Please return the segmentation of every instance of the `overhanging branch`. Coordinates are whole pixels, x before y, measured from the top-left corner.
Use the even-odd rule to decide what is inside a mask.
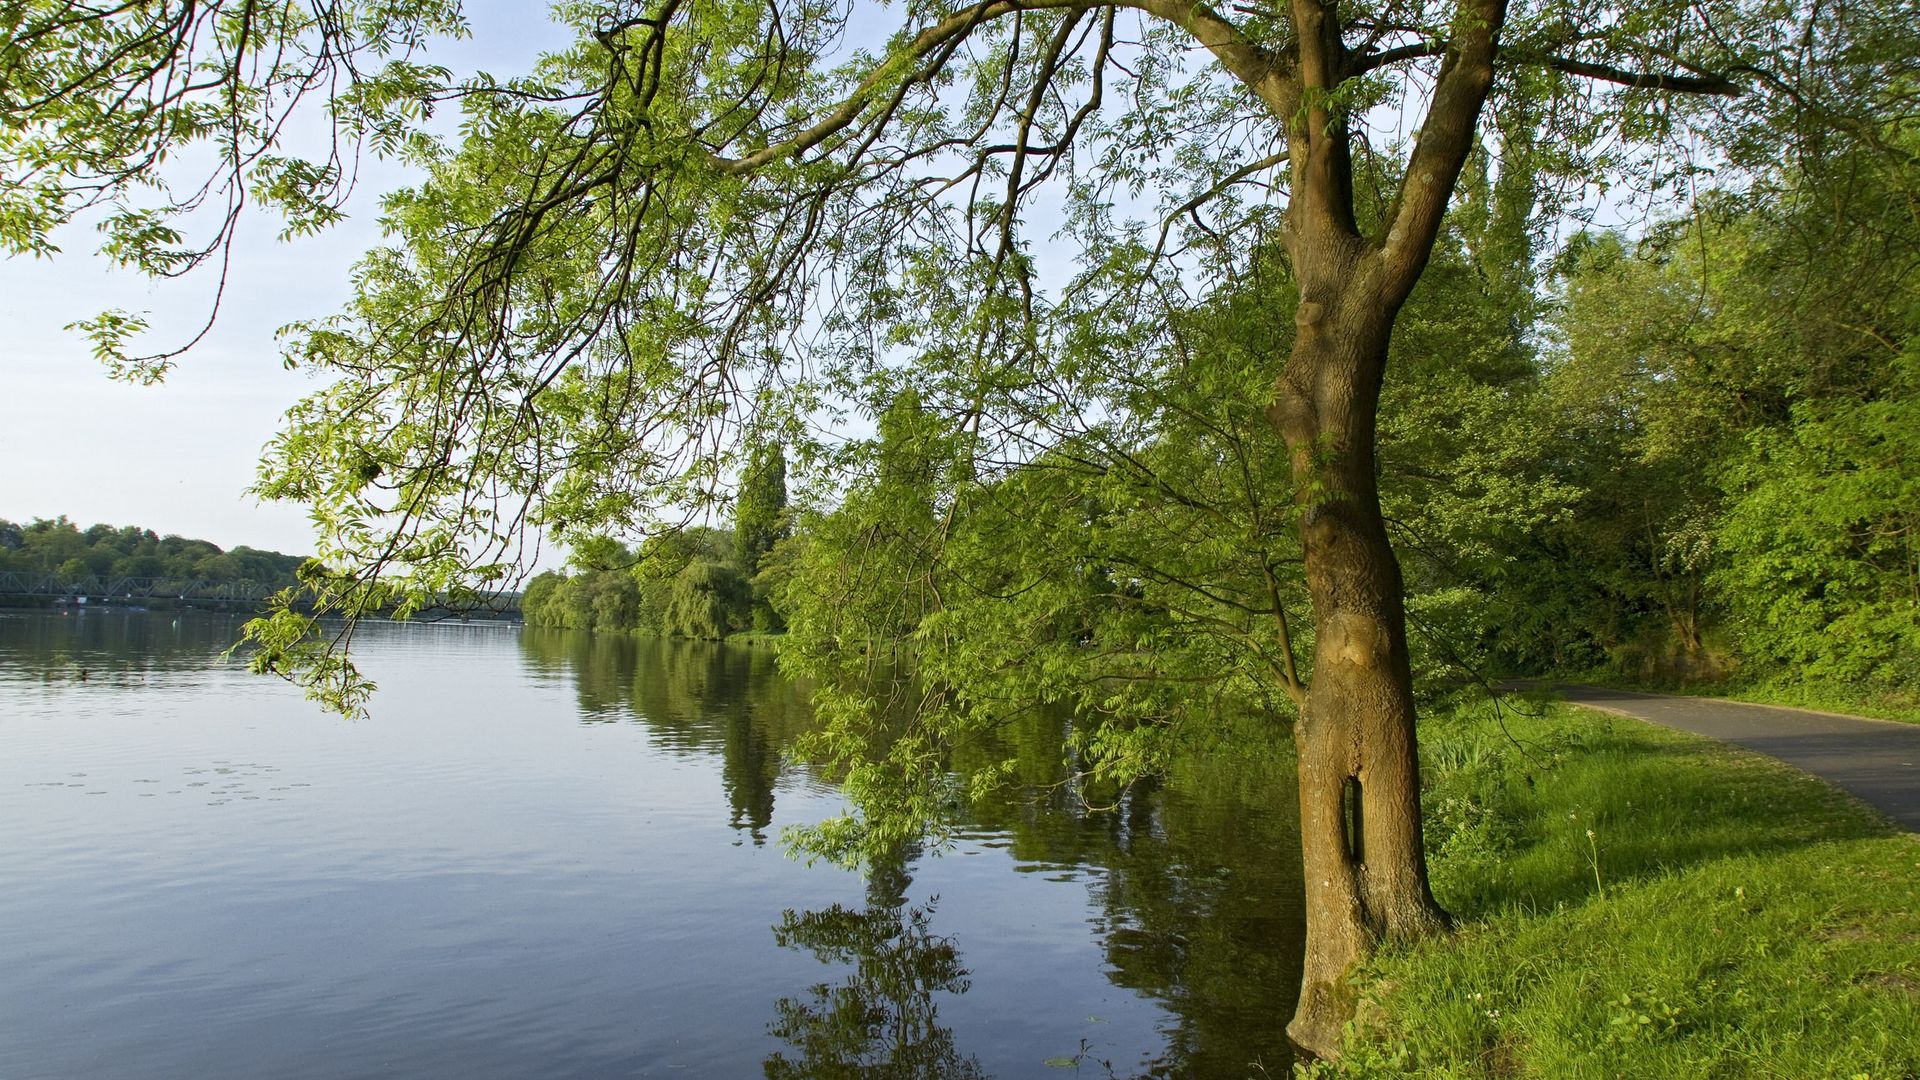
[[[1164,249],[1173,223],[1182,216],[1192,211],[1221,194],[1231,187],[1262,171],[1286,163],[1289,159],[1289,151],[1283,150],[1236,169],[1207,190],[1183,203],[1164,218],[1155,250],[1156,259]]]
[[[1728,96],[1737,96],[1744,92],[1744,86],[1720,75],[1708,74],[1695,76],[1650,72],[1638,72],[1607,65],[1554,56],[1526,59],[1515,56],[1520,62],[1540,64],[1562,72],[1639,89],[1648,89],[1668,92]]]
[[[1746,88],[1732,79],[1715,73],[1683,74],[1643,71],[1523,49],[1502,48],[1496,53],[1496,63],[1524,66],[1540,66],[1570,74],[1634,88],[1680,93],[1726,96],[1739,96]],[[1450,43],[1443,40],[1430,40],[1376,52],[1354,54],[1347,65],[1348,77],[1355,77],[1402,62],[1445,55]]]
[[[814,125],[789,140],[762,148],[740,158],[712,157],[712,163],[722,174],[739,175],[750,173],[790,155],[804,152],[847,128],[861,116],[898,71],[899,62],[907,58],[917,62],[969,34],[981,24],[1016,12],[1065,9],[1083,11],[1099,6],[1082,0],[990,0],[970,7],[921,32],[904,51],[903,55],[873,71],[842,103]],[[909,77],[924,75],[924,71],[915,70]]]

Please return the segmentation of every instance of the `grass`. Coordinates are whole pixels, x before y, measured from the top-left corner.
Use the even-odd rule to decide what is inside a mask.
[[[1636,678],[1610,666],[1569,676],[1573,682],[1591,682],[1597,686],[1614,686],[1623,690],[1643,690],[1652,694],[1678,694],[1692,698],[1722,698],[1729,701],[1750,701],[1756,705],[1785,705],[1791,709],[1804,709],[1920,725],[1920,688],[1869,688],[1865,686],[1838,686],[1829,682],[1808,682],[1802,678],[1760,678],[1737,674],[1695,683],[1683,678]]]
[[[1302,1071],[1324,1076],[1920,1079],[1920,840],[1819,781],[1756,755],[1624,718],[1554,705],[1532,716],[1475,709],[1442,718],[1426,732],[1431,861],[1436,891],[1462,928],[1450,937],[1383,952],[1363,977],[1363,1006],[1342,1061]]]
[[[1610,669],[1600,669],[1572,677],[1571,681],[1649,692],[1704,697],[1805,709],[1920,724],[1920,690],[1864,690],[1860,688],[1794,681],[1768,681],[1735,677],[1720,682],[1686,683],[1669,680],[1637,679]]]
[[[1920,723],[1920,697],[1911,692],[1894,692],[1862,693],[1845,689],[1814,685],[1796,685],[1756,683],[1716,687],[1701,687],[1699,692],[1707,695],[1751,702],[1865,716],[1910,723]]]

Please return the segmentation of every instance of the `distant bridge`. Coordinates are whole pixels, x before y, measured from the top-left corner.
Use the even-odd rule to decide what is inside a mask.
[[[155,600],[200,605],[260,607],[283,587],[246,580],[224,582],[182,578],[97,576],[68,579],[52,573],[0,572],[0,596],[50,598],[55,602],[144,604]],[[482,617],[517,617],[521,595],[512,592],[487,599],[471,614]],[[421,613],[420,618],[442,618],[469,613],[437,607]]]

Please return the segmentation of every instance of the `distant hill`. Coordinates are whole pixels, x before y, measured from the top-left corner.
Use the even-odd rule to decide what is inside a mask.
[[[82,529],[63,515],[53,520],[37,519],[23,526],[0,518],[0,572],[53,574],[67,580],[134,577],[219,582],[252,582],[276,587],[295,584],[295,571],[308,557],[238,546],[227,551],[208,541],[160,534],[142,527],[96,524]]]

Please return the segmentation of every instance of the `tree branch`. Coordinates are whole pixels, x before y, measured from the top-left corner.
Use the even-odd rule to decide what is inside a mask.
[[[1671,92],[1725,96],[1737,96],[1745,92],[1744,86],[1720,75],[1710,74],[1695,76],[1650,72],[1637,72],[1602,64],[1555,56],[1531,57],[1516,53],[1510,58],[1520,63],[1539,64],[1566,73],[1640,89],[1647,89]],[[1504,52],[1501,59],[1509,59]]]
[[[1470,0],[1461,4],[1451,40],[1440,69],[1429,110],[1388,218],[1389,228],[1373,254],[1383,298],[1396,306],[1410,292],[1427,262],[1460,171],[1474,143],[1478,119],[1491,86],[1498,36],[1506,17],[1507,0]]]
[[[1163,219],[1158,241],[1155,246],[1154,255],[1156,260],[1164,250],[1172,225],[1181,216],[1196,209],[1233,186],[1264,170],[1286,163],[1290,157],[1285,149],[1238,168],[1205,191],[1181,204]]]
[[[817,123],[792,138],[736,159],[713,154],[711,162],[718,171],[731,176],[753,172],[782,158],[804,152],[848,127],[862,115],[882,88],[897,74],[902,60],[919,61],[949,43],[965,37],[982,23],[1023,11],[1068,9],[1083,12],[1099,5],[1082,0],[992,0],[972,6],[921,32],[895,59],[878,67],[838,106]],[[922,72],[908,74],[909,79]]]
[[[1284,120],[1293,112],[1299,93],[1291,64],[1285,57],[1250,41],[1238,27],[1206,4],[1187,0],[1116,0],[1115,6],[1130,7],[1162,19],[1186,30],[1222,63],[1224,67],[1257,95],[1275,116]]]
[[[1690,75],[1637,71],[1579,59],[1518,49],[1498,49],[1495,62],[1531,66],[1542,66],[1570,74],[1640,89],[1724,96],[1738,96],[1745,91],[1745,86],[1727,77],[1713,73]],[[1359,76],[1404,61],[1443,55],[1452,47],[1448,41],[1433,40],[1372,53],[1355,54],[1346,69],[1349,77]]]

